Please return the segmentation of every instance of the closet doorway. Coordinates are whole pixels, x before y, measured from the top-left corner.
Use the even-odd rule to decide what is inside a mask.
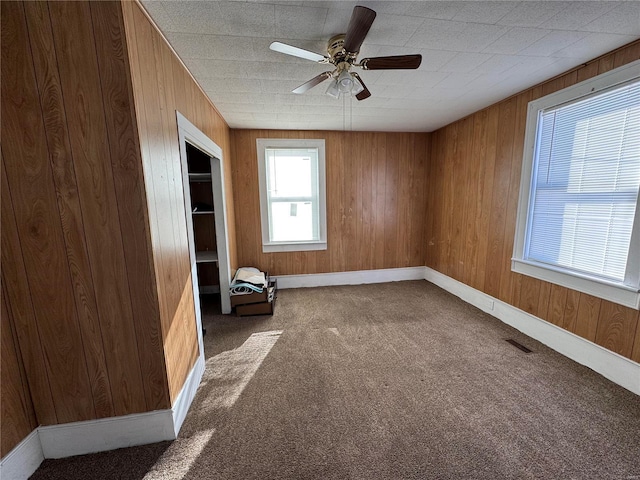
[[[195,306],[199,340],[202,344],[202,323],[200,301],[200,295],[220,295],[221,312],[227,314],[231,312],[229,289],[231,277],[229,257],[228,238],[224,184],[224,172],[222,152],[220,147],[178,112],[176,112],[178,127],[185,211]],[[201,343],[201,352],[205,351]]]

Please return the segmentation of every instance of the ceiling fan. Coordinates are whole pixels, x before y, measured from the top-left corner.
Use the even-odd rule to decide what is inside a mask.
[[[336,69],[320,74],[293,90],[293,93],[302,94],[328,79],[333,79],[326,93],[336,98],[343,94],[355,95],[358,100],[364,100],[372,95],[358,73],[350,71],[352,67],[359,67],[365,70],[416,69],[420,66],[422,58],[420,54],[366,58],[356,64],[356,59],[360,48],[371,27],[376,16],[376,12],[364,6],[355,6],[346,33],[336,35],[329,40],[327,48],[328,56],[322,55],[306,50],[279,42],[273,42],[269,49],[282,53],[310,60],[322,64],[332,64]]]

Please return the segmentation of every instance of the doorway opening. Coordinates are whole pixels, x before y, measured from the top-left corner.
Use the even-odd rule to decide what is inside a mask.
[[[177,116],[186,220],[195,308],[201,356],[204,352],[202,341],[202,317],[200,296],[219,295],[221,313],[227,314],[231,312],[229,286],[231,280],[224,185],[224,174],[221,148],[177,111]]]

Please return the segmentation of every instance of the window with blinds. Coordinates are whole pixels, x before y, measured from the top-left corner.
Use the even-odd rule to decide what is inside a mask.
[[[526,197],[522,193],[514,255],[514,270],[637,308],[640,271],[639,255],[640,245],[638,205],[640,186],[640,79],[632,78],[609,86],[605,84],[585,89],[588,93],[575,97],[576,88],[568,89],[566,102],[560,92],[531,103],[527,131],[531,159],[526,159],[522,186],[529,185]],[[628,292],[607,296],[612,286]],[[580,280],[567,280],[568,275]]]

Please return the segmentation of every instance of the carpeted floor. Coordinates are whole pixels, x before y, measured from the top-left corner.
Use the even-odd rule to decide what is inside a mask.
[[[133,480],[222,479],[615,479],[640,479],[640,398],[587,369],[567,359],[425,281],[334,287],[280,291],[274,317],[226,317],[205,313],[206,374],[177,441],[59,460],[46,460],[32,479],[129,479]],[[504,340],[514,339],[533,351],[526,354]]]

